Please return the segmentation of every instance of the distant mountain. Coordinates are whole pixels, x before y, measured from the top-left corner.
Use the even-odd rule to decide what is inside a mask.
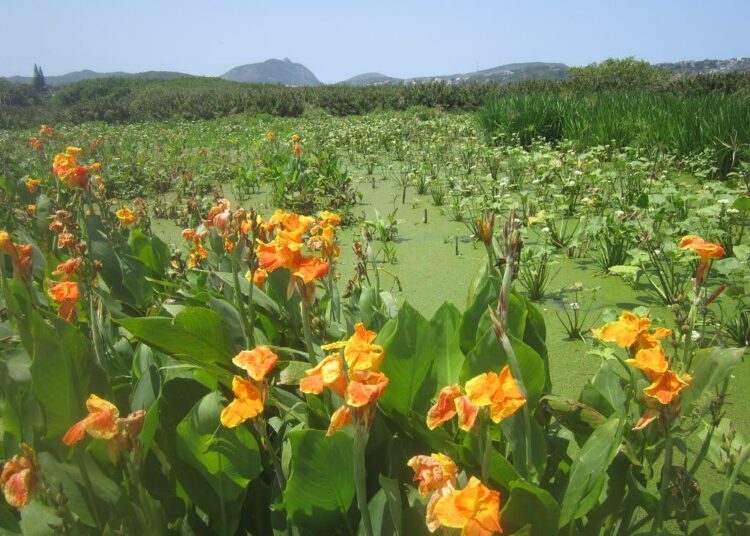
[[[717,60],[706,59],[704,60],[695,60],[656,64],[655,66],[667,69],[679,75],[690,76],[705,74],[727,73],[734,72],[750,72],[750,58],[746,57],[731,58],[733,59]]]
[[[236,67],[223,74],[220,78],[231,81],[247,83],[273,83],[294,86],[316,86],[322,84],[309,69],[302,64],[294,63],[286,57],[284,60],[270,59],[260,63],[249,64]]]
[[[164,71],[150,71],[137,73],[115,72],[101,73],[89,70],[82,70],[58,76],[45,76],[45,80],[48,85],[63,85],[89,79],[118,77],[133,78],[168,79],[186,77],[191,77],[192,75],[178,72]],[[32,77],[18,76],[8,77],[8,80],[18,83],[32,83]]]
[[[369,73],[364,73],[350,78],[338,83],[344,85],[364,86],[365,85],[394,84],[404,83],[402,82],[405,80],[397,78],[391,77],[380,73],[373,72]]]

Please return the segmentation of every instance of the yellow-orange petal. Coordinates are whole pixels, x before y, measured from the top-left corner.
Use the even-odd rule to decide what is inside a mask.
[[[414,481],[419,481],[419,491],[422,496],[427,496],[430,492],[438,490],[448,485],[455,487],[456,476],[458,471],[457,467],[452,459],[446,455],[439,453],[433,453],[429,456],[421,455],[414,456],[406,463],[414,472]]]
[[[311,256],[303,257],[300,261],[293,273],[294,276],[302,280],[305,284],[309,284],[325,276],[328,272],[330,264],[313,255]]]
[[[372,370],[377,371],[384,357],[384,351],[382,346],[372,344],[377,335],[375,332],[366,329],[363,323],[359,322],[354,327],[354,333],[347,342],[344,353],[345,359],[350,370]]]
[[[473,404],[467,396],[460,396],[454,399],[455,406],[458,417],[458,422],[460,430],[468,431],[472,429],[475,423],[479,408]]]
[[[389,380],[387,376],[381,372],[365,371],[349,371],[350,381],[346,390],[346,398],[347,404],[353,407],[362,407],[373,403],[381,397],[388,384]]]
[[[666,371],[668,367],[663,347],[660,344],[642,349],[637,352],[634,359],[627,359],[625,362],[637,369],[653,373],[662,373]]]
[[[261,391],[254,385],[250,382],[238,376],[234,376],[233,380],[232,389],[236,398],[229,403],[222,411],[220,417],[220,421],[223,426],[230,428],[238,426],[247,420],[255,417],[263,412],[263,399]]]
[[[336,353],[323,359],[315,368],[304,371],[306,376],[300,382],[300,390],[305,393],[314,394],[320,394],[326,386],[343,398],[346,387],[346,380],[343,370],[343,361],[340,354]]]
[[[326,435],[329,436],[333,435],[336,431],[344,427],[353,423],[353,418],[347,405],[343,405],[332,414],[329,427]]]
[[[648,396],[656,399],[662,404],[667,405],[671,403],[679,394],[684,388],[688,387],[691,380],[689,374],[682,377],[670,369],[663,373],[655,375],[652,379],[652,384],[644,389],[644,393]]]
[[[455,416],[457,412],[455,399],[461,396],[460,385],[451,385],[442,388],[438,395],[438,399],[428,412],[426,419],[426,424],[431,431],[444,422],[448,421]]]
[[[233,364],[247,372],[249,377],[256,381],[263,381],[265,377],[274,367],[279,357],[267,346],[259,346],[250,351],[246,350],[241,352],[232,359]]]
[[[658,411],[651,409],[647,409],[632,429],[633,431],[637,431],[643,429],[649,425],[657,419],[658,419],[659,415]]]

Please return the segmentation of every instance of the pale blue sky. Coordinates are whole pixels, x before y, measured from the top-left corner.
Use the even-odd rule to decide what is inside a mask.
[[[76,70],[116,71],[173,70],[214,77],[237,65],[285,57],[304,64],[323,82],[335,82],[363,72],[378,71],[392,76],[407,77],[467,72],[513,62],[555,61],[577,66],[612,57],[635,56],[652,62],[750,56],[747,24],[750,19],[750,0],[631,0],[627,1],[587,0],[551,0],[377,1],[217,0],[210,2],[194,0],[0,0],[0,76],[31,75],[33,63],[41,64],[46,75],[57,75]]]

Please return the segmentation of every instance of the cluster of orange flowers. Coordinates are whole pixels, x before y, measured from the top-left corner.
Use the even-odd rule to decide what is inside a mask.
[[[88,411],[88,415],[70,427],[64,436],[63,441],[66,445],[71,446],[83,440],[86,434],[94,438],[107,440],[111,458],[115,461],[122,450],[131,450],[137,447],[137,439],[142,428],[145,411],[139,410],[130,414],[124,418],[119,418],[119,411],[114,404],[91,393],[86,402],[86,407]]]
[[[375,402],[381,397],[389,382],[388,377],[378,369],[385,356],[382,346],[372,344],[377,334],[366,329],[362,323],[357,323],[353,334],[348,340],[321,346],[324,351],[343,349],[343,359],[340,352],[333,353],[324,358],[316,367],[305,371],[306,377],[300,381],[300,391],[309,394],[320,394],[327,388],[343,399],[345,403],[333,413],[327,435],[329,436],[339,429],[354,423],[361,424],[367,428],[371,425],[375,410]]]
[[[592,330],[594,336],[605,342],[615,342],[619,347],[627,349],[631,357],[625,362],[642,371],[651,383],[644,391],[647,398],[665,406],[676,403],[680,392],[689,385],[691,378],[688,374],[680,375],[670,368],[660,340],[673,334],[668,328],[658,327],[652,331],[650,318],[641,318],[629,312],[623,312],[619,320],[607,324],[600,329]],[[655,407],[649,407],[633,429],[642,429],[659,417],[659,413]]]
[[[57,132],[56,129],[45,124],[42,124],[40,128],[39,135],[45,137],[50,138],[54,137]]]
[[[457,467],[451,458],[443,454],[433,454],[429,456],[421,455],[412,457],[406,464],[415,472],[414,480],[419,482],[419,492],[424,497],[432,493],[427,507],[426,524],[431,533],[442,526],[462,529],[462,535],[471,536],[483,536],[502,531],[500,524],[500,493],[487,488],[478,478],[472,476],[464,488],[457,491]]]
[[[458,415],[459,427],[466,432],[473,427],[480,409],[488,406],[490,418],[497,424],[521,408],[526,402],[507,364],[499,374],[491,372],[481,374],[466,382],[465,387],[466,395],[461,395],[461,386],[457,384],[444,387],[439,393],[437,402],[429,410],[426,420],[427,425],[431,430]]]
[[[5,231],[0,231],[0,252],[10,256],[12,261],[13,266],[14,276],[18,277],[22,277],[30,271],[32,266],[32,246],[29,244],[18,244],[12,241],[9,234]]]
[[[26,187],[28,192],[32,194],[38,193],[37,192],[38,188],[41,183],[41,180],[33,178],[28,178],[25,182]]]
[[[235,397],[222,412],[220,418],[221,424],[229,428],[234,428],[249,419],[253,419],[260,414],[263,410],[268,391],[266,377],[274,367],[278,357],[268,346],[260,346],[248,351],[243,351],[233,358],[233,364],[247,372],[248,380],[238,375],[233,376],[232,389]]]
[[[338,257],[340,250],[335,244],[335,226],[341,223],[340,216],[329,212],[322,212],[317,224],[313,218],[278,210],[269,220],[268,224],[264,225],[266,238],[270,238],[275,229],[275,235],[268,241],[258,240],[256,251],[260,268],[268,273],[283,267],[292,273],[292,282],[299,283],[303,296],[310,298],[310,294],[314,292],[314,282],[328,274],[330,264]],[[304,255],[302,251],[305,244],[305,234],[311,229],[306,245],[310,251],[321,251],[321,258],[314,255]]]
[[[34,453],[26,444],[21,444],[24,451],[24,456],[15,455],[4,464],[0,478],[0,482],[5,500],[8,504],[15,508],[20,508],[26,505],[35,491],[39,482],[39,477],[40,473],[39,466]]]
[[[44,142],[36,137],[32,136],[33,137],[30,137],[28,142],[29,146],[38,151],[41,152],[44,150]]]
[[[70,188],[88,188],[89,184],[89,173],[101,170],[101,164],[95,162],[90,166],[81,165],[78,161],[78,157],[82,150],[80,147],[66,147],[65,153],[58,153],[55,157],[53,164],[53,174],[57,177]],[[103,183],[99,176],[96,180],[100,190],[103,189]]]

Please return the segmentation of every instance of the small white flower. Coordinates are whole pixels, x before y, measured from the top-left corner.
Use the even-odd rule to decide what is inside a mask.
[[[545,227],[541,229],[541,232],[544,233],[548,233],[550,232],[550,228],[549,227]]]
[[[654,250],[654,253],[657,255],[659,255],[661,252],[662,251],[658,248]]]
[[[619,218],[623,216],[626,213],[622,210],[618,210],[614,212],[614,215]]]
[[[727,213],[730,214],[737,214],[741,211],[739,209],[733,208],[729,208],[728,210],[727,208]]]
[[[701,337],[700,333],[698,331],[694,330],[693,330],[691,334],[691,337],[693,341],[698,341]]]
[[[580,305],[576,302],[571,302],[569,305],[572,310],[578,310],[580,309]]]
[[[719,200],[718,199],[718,203],[724,205],[726,205],[730,203],[730,200],[723,198]]]

